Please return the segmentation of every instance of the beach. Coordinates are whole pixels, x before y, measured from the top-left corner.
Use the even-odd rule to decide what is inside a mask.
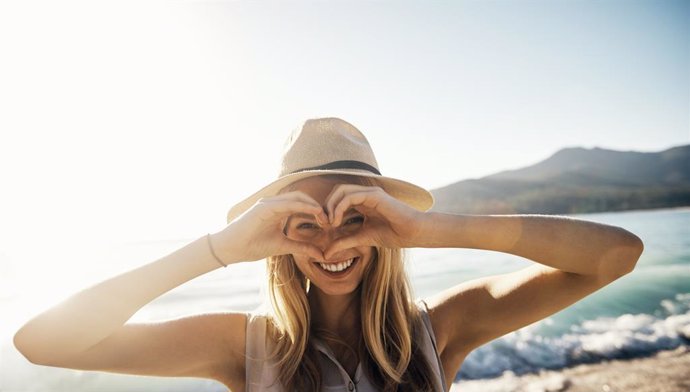
[[[542,391],[690,391],[690,341],[690,210],[657,210],[591,214],[582,217],[590,220],[625,227],[645,239],[645,251],[633,272],[559,312],[478,347],[467,356],[451,389],[455,392]],[[127,243],[101,249],[83,249],[82,254],[50,249],[55,259],[68,261],[81,272],[69,279],[62,271],[67,263],[47,263],[37,270],[32,261],[45,259],[23,249],[0,251],[0,266],[5,266],[5,273],[0,275],[0,306],[5,316],[0,328],[0,391],[15,392],[119,392],[142,391],[153,392],[226,391],[220,383],[202,379],[153,377],[73,370],[32,365],[16,351],[11,341],[12,335],[34,312],[79,289],[114,274],[132,269],[181,247],[193,239],[188,238]],[[194,279],[157,298],[134,315],[132,322],[148,322],[197,313],[221,311],[253,311],[266,301],[265,272],[263,263],[241,263]],[[515,271],[530,265],[530,261],[509,254],[468,249],[411,249],[407,264],[416,298],[428,298],[459,283],[485,276]],[[99,254],[100,263],[93,263],[93,254]],[[17,282],[33,282],[23,286]]]
[[[650,357],[621,360],[614,360],[590,364],[583,364],[557,371],[543,370],[536,374],[515,375],[511,372],[506,372],[503,376],[488,380],[475,380],[461,381],[454,384],[450,391],[457,392],[552,392],[560,391],[577,392],[592,392],[596,391],[609,392],[623,391],[646,392],[690,392],[690,346],[681,346],[673,350],[661,351]]]

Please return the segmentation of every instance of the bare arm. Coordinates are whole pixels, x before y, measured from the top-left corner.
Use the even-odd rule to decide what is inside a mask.
[[[181,248],[155,261],[114,277],[81,291],[30,320],[18,330],[14,337],[15,346],[27,359],[37,364],[91,370],[100,370],[134,374],[165,376],[185,376],[214,378],[238,390],[244,386],[245,313],[227,313],[205,314],[154,323],[126,323],[129,318],[143,306],[162,294],[198,276],[221,267],[212,254],[205,237],[200,237]],[[310,253],[317,251],[313,246],[288,240],[282,235],[281,222],[284,216],[294,212],[322,213],[321,206],[306,195],[295,192],[260,201],[243,215],[212,236],[212,242],[219,257],[228,264],[262,259],[270,255],[295,252]]]
[[[563,271],[585,275],[610,274],[633,268],[642,250],[642,241],[636,236],[623,228],[562,216],[534,215],[458,215],[438,213],[428,213],[422,222],[418,247],[449,247],[482,249],[514,254]]]
[[[461,247],[499,251],[527,258],[539,263],[514,272],[480,278],[459,284],[434,296],[428,301],[432,311],[432,317],[445,367],[454,374],[469,351],[496,338],[554,314],[632,271],[643,250],[643,243],[637,236],[619,227],[561,216],[527,215],[466,215],[432,214],[424,220],[421,243],[428,247]]]
[[[642,251],[642,241],[635,235],[622,228],[563,216],[533,215],[462,215],[416,211],[390,196],[382,188],[351,185],[343,185],[334,190],[328,202],[327,208],[334,225],[339,225],[344,211],[352,207],[361,210],[367,217],[364,227],[357,234],[336,240],[324,254],[328,256],[348,247],[363,245],[434,248],[473,248],[514,254],[563,271],[583,275],[618,275],[620,271],[628,271],[632,269]]]
[[[142,364],[151,359],[148,355],[160,356],[161,352],[142,351],[128,356],[122,354],[131,348],[156,344],[152,337],[161,333],[190,332],[196,328],[210,328],[208,324],[201,326],[182,319],[156,324],[133,324],[123,327],[126,321],[143,306],[164,293],[196,277],[221,267],[210,252],[205,238],[202,237],[155,261],[121,274],[78,292],[61,303],[31,319],[16,332],[14,339],[15,346],[30,361],[38,364],[86,369],[116,370],[118,361],[136,361],[135,358],[143,359]],[[192,364],[207,364],[213,358],[202,358],[205,354],[197,351],[185,353],[197,356],[184,359],[187,364],[177,364],[171,372],[194,373],[197,369],[186,369]],[[227,315],[226,322],[237,331],[241,330],[244,325],[243,315]],[[131,372],[142,374],[161,374],[163,369],[157,368],[157,361],[151,361],[147,367]],[[90,349],[100,344],[102,350],[95,355],[88,355]],[[236,339],[224,343],[244,344],[242,336],[235,335]],[[217,335],[220,342],[224,335]],[[125,340],[136,344],[126,344]],[[109,348],[107,342],[113,342]],[[217,320],[221,315],[214,315]]]
[[[365,245],[396,247],[426,247],[471,248],[509,253],[535,261],[534,265],[514,272],[486,277],[460,283],[428,299],[431,318],[445,372],[450,382],[467,354],[482,344],[553,314],[632,271],[643,250],[642,241],[635,235],[619,227],[561,216],[531,215],[457,215],[414,210],[388,195],[381,188],[352,185],[342,185],[333,191],[328,203],[329,216],[336,225],[340,223],[344,212],[353,206],[366,215],[364,225],[356,234],[336,240],[325,252],[327,256],[349,247]]]

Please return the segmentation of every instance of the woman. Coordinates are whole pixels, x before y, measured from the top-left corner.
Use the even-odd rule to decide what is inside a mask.
[[[632,271],[644,247],[639,237],[621,228],[565,217],[530,215],[454,215],[427,211],[434,202],[429,192],[413,184],[381,175],[367,139],[351,124],[335,117],[306,120],[287,140],[279,178],[229,210],[225,229],[200,238],[163,258],[90,287],[27,322],[15,335],[15,346],[34,364],[145,375],[202,377],[218,380],[234,391],[252,390],[299,391],[447,391],[466,356],[474,349],[505,334],[549,316]],[[236,312],[203,314],[155,323],[126,323],[136,311],[160,295],[193,278],[228,264],[266,259],[272,312],[265,315]],[[400,250],[413,247],[449,247],[483,249],[509,253],[533,260],[535,264],[519,271],[463,282],[428,299],[412,302]]]

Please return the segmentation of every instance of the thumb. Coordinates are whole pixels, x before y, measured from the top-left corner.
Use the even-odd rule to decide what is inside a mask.
[[[292,253],[305,254],[317,260],[325,260],[323,252],[317,247],[306,242],[302,242],[286,239],[285,246],[287,253]]]
[[[353,248],[360,246],[375,246],[376,244],[370,236],[366,235],[366,232],[360,231],[360,232],[340,238],[332,242],[330,246],[324,251],[324,255],[326,259],[330,259],[334,255],[343,250]]]

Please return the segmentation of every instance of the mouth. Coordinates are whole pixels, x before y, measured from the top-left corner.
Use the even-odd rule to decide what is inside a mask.
[[[326,275],[330,277],[341,277],[347,275],[359,261],[360,257],[354,257],[349,259],[338,262],[332,263],[328,263],[316,261],[314,264],[317,264],[320,271]]]

